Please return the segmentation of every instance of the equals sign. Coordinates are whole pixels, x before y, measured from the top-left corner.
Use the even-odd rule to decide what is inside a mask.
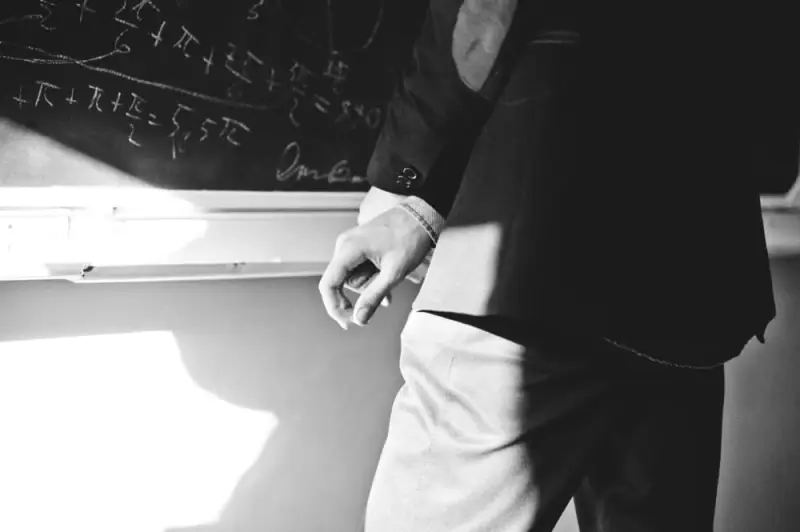
[[[331,103],[330,101],[320,96],[316,95],[315,97],[315,101],[314,105],[320,112],[324,113],[328,113]]]

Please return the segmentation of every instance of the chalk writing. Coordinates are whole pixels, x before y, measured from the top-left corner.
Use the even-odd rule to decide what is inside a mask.
[[[260,9],[264,6],[265,0],[258,0],[257,3],[250,7],[248,11],[247,20],[254,21],[260,19]]]
[[[38,86],[38,90],[37,95],[35,102],[34,107],[38,107],[41,101],[44,101],[49,107],[53,107],[55,105],[48,98],[47,90],[50,89],[58,90],[60,88],[58,86],[48,82],[44,81],[37,81]]]
[[[46,31],[53,31],[55,28],[49,25],[49,20],[53,14],[53,8],[57,5],[53,2],[46,0],[39,0],[40,6],[45,13],[41,17],[39,21],[40,27]]]
[[[240,146],[240,143],[233,137],[239,128],[246,132],[250,132],[250,128],[245,124],[232,118],[222,117],[225,124],[221,131],[219,136],[224,138],[231,144],[235,146]]]
[[[341,111],[335,122],[349,129],[356,127],[356,121],[359,117],[370,129],[375,129],[380,126],[382,115],[382,111],[380,107],[373,107],[366,112],[364,104],[355,104],[349,100],[345,100],[341,102]]]
[[[143,144],[138,137],[139,128],[136,123],[159,129],[163,125],[157,114],[146,109],[148,100],[136,92],[130,92],[127,97],[122,91],[117,91],[112,99],[106,99],[106,90],[98,85],[88,85],[85,89],[89,97],[88,110],[101,113],[109,111],[114,114],[124,108],[124,115],[128,121],[128,132],[127,137],[130,144],[140,148]],[[200,137],[198,142],[206,142],[212,136],[233,147],[240,147],[243,141],[242,136],[252,132],[251,127],[242,120],[228,116],[223,116],[219,119],[204,117],[199,124]],[[45,80],[37,80],[32,84],[35,97],[32,101],[26,97],[26,86],[20,85],[16,96],[12,98],[20,109],[27,105],[31,105],[36,108],[56,108],[57,100],[53,98],[54,93],[63,90],[67,96],[62,100],[71,106],[78,103],[76,87],[66,88]],[[172,157],[176,158],[187,151],[187,142],[196,135],[183,121],[185,117],[197,113],[196,109],[182,103],[177,103],[171,118],[173,129],[166,134],[171,143]]]
[[[162,37],[164,29],[166,25],[166,21],[162,21],[162,22],[158,29],[157,33],[151,33],[150,35],[153,39],[153,46],[158,47],[161,43],[163,41],[163,37]]]
[[[264,61],[257,56],[249,50],[246,53],[244,61],[242,67],[242,71],[246,73],[248,71],[248,67],[253,63],[255,63],[260,66],[264,66]]]
[[[316,94],[314,97],[315,101],[314,100],[314,105],[320,112],[324,113],[328,113],[330,109],[331,102],[325,98]]]
[[[228,51],[225,57],[225,68],[238,79],[248,84],[253,82],[235,65],[238,63],[237,50],[237,45],[229,42],[228,45]]]
[[[46,58],[24,57],[6,54],[0,54],[0,59],[12,61],[23,62],[31,64],[52,65],[85,64],[98,62],[111,57],[120,53],[116,50],[85,59],[75,59],[57,54],[51,54],[39,48],[27,45],[22,45],[15,43],[11,43],[0,41],[0,46],[6,46],[25,50],[47,56],[54,57],[53,59]]]
[[[20,109],[25,105],[29,103],[29,101],[25,99],[24,98],[23,86],[19,86],[19,91],[17,96],[12,99],[17,102]]]
[[[142,120],[142,115],[141,117],[142,112],[141,105],[147,102],[142,97],[135,93],[131,93],[131,102],[129,106],[125,116],[133,120]]]
[[[124,54],[129,54],[131,51],[131,47],[127,44],[122,42],[122,40],[126,35],[129,30],[125,29],[119,33],[116,38],[114,42],[115,50],[117,53]]]
[[[117,95],[115,99],[112,103],[112,112],[117,112],[119,108],[123,106],[122,97],[122,93],[117,91]]]
[[[4,19],[0,19],[0,26],[16,24],[22,22],[29,20],[41,21],[44,15],[38,14],[29,14],[18,17],[11,17]]]
[[[137,21],[142,21],[142,13],[141,13],[144,8],[148,8],[156,12],[160,12],[160,9],[154,4],[152,0],[142,0],[130,10],[136,14]]]
[[[32,47],[28,48],[48,57],[58,58],[64,64],[72,64],[96,72],[119,78],[130,82],[179,94],[208,102],[230,107],[263,111],[270,111],[280,107],[280,104],[260,104],[236,101],[211,95],[162,82],[158,82],[130,75],[108,68],[93,65],[87,60],[76,59],[65,55],[50,52]],[[116,51],[104,56],[109,57],[118,53],[128,53],[117,49]],[[0,55],[0,59],[7,56]]]
[[[295,84],[299,88],[305,88],[308,84],[313,74],[311,70],[305,65],[295,60],[290,70],[290,82]]]
[[[204,142],[210,135],[210,131],[209,126],[216,126],[217,122],[210,118],[206,118],[201,125],[201,130],[203,133],[202,137],[199,140],[199,142]]]
[[[363,132],[380,128],[388,84],[387,71],[379,62],[375,74],[367,70],[376,67],[375,57],[358,56],[356,47],[342,48],[345,37],[363,51],[372,44],[384,17],[383,8],[366,7],[367,15],[334,14],[334,2],[243,0],[228,0],[232,7],[213,21],[213,8],[198,0],[198,10],[181,0],[26,0],[31,13],[16,14],[0,1],[0,60],[26,64],[18,70],[13,69],[0,92],[0,108],[13,113],[33,113],[36,120],[46,124],[48,113],[66,112],[77,127],[95,123],[132,147],[161,151],[166,162],[221,146],[250,156],[255,143],[289,133],[310,144],[302,154],[300,142],[288,142],[275,169],[278,181],[314,181],[332,183],[359,183],[350,166],[364,159]],[[87,113],[105,115],[94,122],[80,122]],[[13,25],[21,26],[11,39],[3,33]],[[332,150],[342,149],[346,157],[332,157]],[[359,29],[351,24],[357,18]],[[358,128],[362,133],[348,135]]]
[[[296,113],[300,103],[299,99],[296,97],[292,97],[292,105],[289,111],[288,115],[291,122],[295,128],[299,128],[300,124],[297,118],[295,113]]]
[[[281,85],[276,79],[276,73],[275,68],[270,68],[270,73],[268,79],[265,80],[269,92],[273,92],[276,87],[280,87]]]
[[[141,147],[140,143],[134,139],[135,131],[135,126],[133,123],[129,123],[129,130],[130,132],[128,138],[129,143],[137,147]]]
[[[213,59],[215,50],[213,46],[212,46],[207,56],[202,59],[205,64],[205,74],[207,77],[210,73],[211,69],[215,64]]]
[[[338,87],[346,81],[349,65],[339,58],[330,58],[328,61],[327,67],[323,75],[332,79]]]
[[[365,41],[359,46],[357,48],[358,51],[362,51],[367,49],[371,47],[377,36],[380,28],[382,25],[384,17],[384,7],[382,3],[381,4],[371,32]]]
[[[179,115],[183,112],[192,113],[194,110],[190,107],[179,103],[176,108],[172,116],[172,121],[174,128],[172,132],[167,136],[172,140],[172,158],[176,159],[178,154],[185,152],[185,144],[192,132],[182,132],[181,125],[178,119]]]
[[[181,50],[187,59],[191,57],[188,51],[189,46],[194,43],[199,45],[199,41],[185,26],[181,26],[182,31],[182,35],[175,43],[173,47]]]
[[[92,14],[96,13],[95,9],[88,6],[89,0],[82,0],[75,5],[79,8],[79,23],[83,23],[84,18],[87,13],[91,13]]]
[[[122,6],[115,12],[114,19],[115,21],[128,27],[134,29],[138,29],[138,26],[132,22],[122,18],[124,11],[128,8],[127,3],[128,0],[122,0]]]
[[[152,0],[119,0],[113,8],[113,20],[124,26],[114,39],[113,51],[86,59],[30,48],[40,57],[0,55],[0,58],[40,64],[72,64],[97,73],[109,75],[131,82],[162,89],[205,101],[237,108],[270,111],[286,106],[288,120],[298,128],[300,122],[298,112],[307,105],[323,114],[329,114],[335,106],[342,106],[339,96],[347,80],[350,67],[336,51],[323,64],[318,74],[305,61],[293,59],[284,79],[288,78],[285,85],[274,65],[268,65],[265,58],[246,48],[240,50],[236,44],[228,42],[224,68],[239,82],[252,85],[257,77],[266,87],[265,95],[281,90],[291,90],[293,98],[279,97],[267,102],[252,101],[259,94],[248,92],[238,83],[228,84],[224,96],[218,96],[133,75],[98,64],[115,55],[128,55],[133,53],[132,31],[145,31],[139,27],[146,19],[145,12],[160,13],[162,9]],[[185,59],[190,60],[196,56],[201,61],[205,75],[210,75],[215,64],[215,45],[202,47],[200,38],[185,24],[178,24],[171,39],[172,47],[180,52]],[[169,26],[167,20],[157,20],[145,33],[154,47],[159,47],[168,37]],[[48,22],[58,4],[50,0],[38,0],[44,14],[36,14],[36,19],[52,29]],[[76,0],[72,5],[79,7],[79,23],[84,22],[86,15],[98,13],[91,0]],[[327,94],[320,93],[320,86],[310,87],[315,76],[330,81]],[[371,128],[379,121],[380,111],[373,111],[360,122]],[[342,113],[332,115],[333,122],[340,124],[350,117],[350,110],[344,109]],[[260,13],[267,3],[259,1],[251,5],[250,16]],[[207,48],[201,55],[194,51],[196,47]],[[102,107],[96,99],[93,103],[94,111]]]
[[[341,160],[335,163],[328,171],[324,172],[310,168],[301,162],[302,154],[299,142],[294,141],[289,143],[283,151],[281,158],[281,163],[276,171],[276,179],[280,182],[285,182],[294,179],[298,181],[304,179],[310,179],[316,181],[324,180],[331,184],[340,183],[359,183],[364,181],[364,179],[353,175],[349,162],[346,160]]]
[[[90,110],[94,109],[99,112],[103,112],[99,104],[104,91],[101,87],[90,85],[89,88],[93,90],[93,93],[88,108]]]

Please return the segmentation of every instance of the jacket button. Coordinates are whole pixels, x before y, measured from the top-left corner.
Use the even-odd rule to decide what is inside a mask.
[[[418,174],[416,170],[410,167],[405,167],[401,172],[397,174],[396,179],[397,184],[402,186],[407,189],[411,187],[418,178]]]

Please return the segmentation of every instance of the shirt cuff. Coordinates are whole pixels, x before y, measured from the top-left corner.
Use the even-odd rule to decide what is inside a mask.
[[[418,223],[422,226],[433,242],[435,246],[442,231],[445,225],[445,219],[429,204],[424,200],[416,196],[410,196],[399,203],[398,207],[403,209],[414,217]]]

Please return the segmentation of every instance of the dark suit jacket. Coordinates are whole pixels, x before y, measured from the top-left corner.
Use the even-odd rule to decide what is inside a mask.
[[[746,16],[729,10],[729,21],[721,21],[718,6],[694,7],[690,16],[677,5],[654,13],[651,3],[602,3],[431,0],[428,16],[416,42],[413,63],[396,92],[367,173],[372,186],[422,198],[448,219],[415,308],[483,316],[502,316],[521,324],[535,322],[605,339],[659,361],[688,366],[712,366],[736,356],[754,335],[762,338],[775,309],[752,152],[764,117],[759,114],[767,71],[759,66],[758,55],[741,37]]]

